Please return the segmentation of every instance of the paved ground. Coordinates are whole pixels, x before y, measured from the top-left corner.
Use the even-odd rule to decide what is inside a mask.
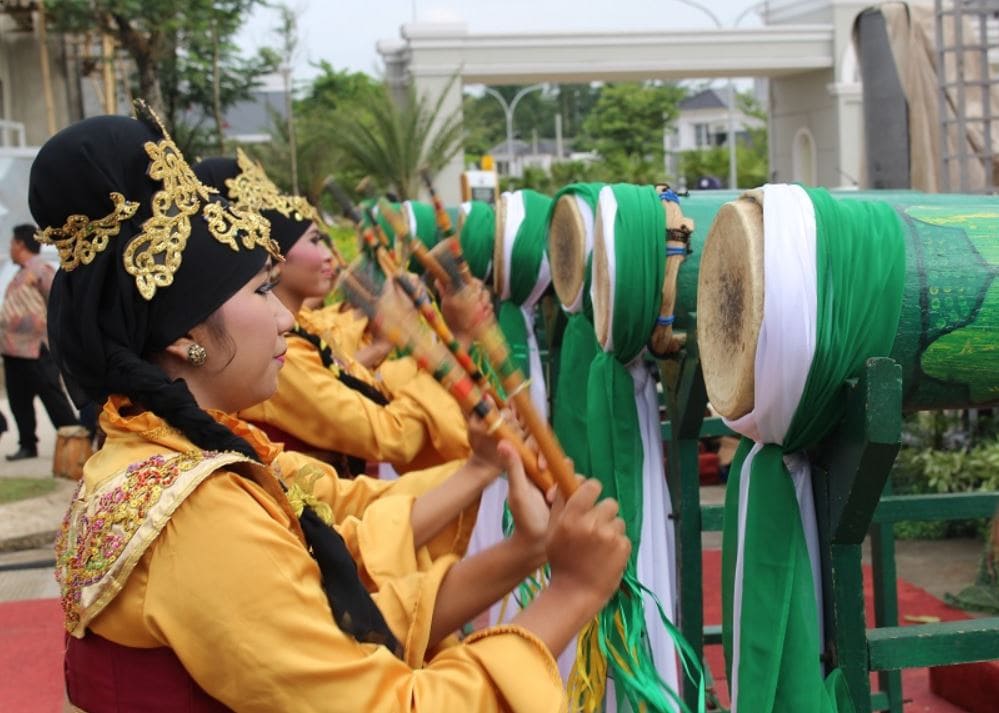
[[[44,546],[51,543],[76,487],[74,482],[57,478],[55,491],[41,497],[12,503],[0,504],[0,553]],[[18,438],[15,425],[5,398],[0,401],[0,409],[8,419],[10,429],[0,437],[0,479],[8,477],[28,477],[46,479],[52,478],[52,458],[55,442],[55,431],[40,402],[36,400],[36,414],[39,458],[8,462],[3,456],[17,450]]]
[[[938,541],[898,541],[896,545],[897,576],[942,599],[945,593],[956,593],[975,579],[983,544],[970,538]],[[0,506],[0,566],[15,563],[44,561],[52,558],[51,543],[76,485],[69,481],[60,481],[55,492],[43,497]],[[0,601],[56,596],[51,568],[14,571],[0,572]],[[711,486],[701,489],[704,503],[721,503],[725,493],[721,486]],[[706,549],[720,549],[721,533],[704,533],[703,544]],[[31,462],[44,473],[50,466],[50,459],[40,458]],[[0,477],[7,475],[6,471],[11,465],[0,459]],[[864,545],[865,563],[870,563],[869,548]],[[4,552],[4,541],[9,544]],[[43,446],[41,452],[49,453]]]
[[[60,481],[56,490],[45,497],[0,506],[0,602],[20,602],[12,607],[50,607],[27,616],[47,624],[59,621],[58,605],[53,601],[59,594],[51,565],[53,537],[76,486],[68,481]],[[899,541],[896,552],[898,576],[940,598],[947,592],[955,592],[973,581],[983,544],[970,540],[943,541]],[[51,477],[51,455],[54,439],[51,426],[43,414],[39,414],[40,459],[11,464],[0,458],[0,478],[16,474],[33,477]],[[31,701],[35,708],[18,704],[16,710],[46,711],[67,711],[61,687],[52,683],[59,680],[61,630],[52,623],[52,646],[36,655],[51,654],[51,671],[37,673],[49,686],[56,685],[43,707],[35,696]],[[943,702],[929,694],[925,681],[918,686],[910,681],[905,685],[910,698],[921,692],[923,697],[933,701],[930,707],[907,706],[905,710],[941,712]],[[721,503],[724,497],[723,487],[703,488],[702,497],[706,503]],[[704,547],[712,549],[720,548],[720,533],[704,533]],[[17,447],[8,434],[0,443],[0,455]],[[2,551],[6,541],[9,551]]]
[[[973,583],[978,571],[979,562],[984,546],[982,542],[971,539],[953,539],[949,540],[896,540],[896,566],[897,576],[925,590],[939,599],[943,599],[945,593],[957,594],[961,589]],[[701,489],[702,503],[707,504],[722,504],[724,500],[724,486],[706,486]],[[708,532],[701,535],[704,549],[721,549],[721,532]],[[865,541],[863,549],[863,564],[871,564],[869,542]]]

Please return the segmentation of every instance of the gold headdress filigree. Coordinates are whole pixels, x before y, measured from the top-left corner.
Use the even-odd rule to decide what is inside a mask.
[[[62,269],[68,273],[80,265],[88,265],[97,254],[106,249],[110,238],[115,236],[119,233],[122,222],[131,218],[137,211],[139,203],[127,201],[121,193],[111,192],[110,197],[114,209],[106,216],[92,221],[88,216],[78,214],[70,215],[62,227],[47,227],[36,235],[39,242],[51,244],[57,248]]]
[[[135,277],[138,290],[144,298],[151,299],[157,288],[169,286],[182,261],[182,255],[191,231],[190,219],[200,213],[206,221],[210,232],[216,240],[238,252],[237,235],[245,249],[261,247],[280,260],[280,249],[270,237],[270,224],[254,210],[242,210],[218,200],[217,190],[205,185],[199,180],[158,118],[146,104],[136,106],[157,124],[163,136],[159,142],[146,142],[144,147],[151,160],[148,173],[151,178],[163,182],[163,188],[154,195],[152,202],[152,217],[144,223],[142,233],[127,246],[124,256],[125,270]]]
[[[218,191],[201,183],[155,113],[143,101],[135,101],[136,113],[163,136],[161,140],[145,142],[144,148],[150,159],[148,176],[164,186],[154,194],[151,203],[151,216],[142,225],[140,233],[129,241],[123,256],[125,270],[134,277],[138,291],[147,300],[152,299],[157,289],[169,286],[182,262],[182,255],[191,234],[191,219],[199,216],[204,219],[213,238],[235,251],[262,247],[278,260],[282,259],[277,243],[270,238],[270,223],[255,210],[237,208],[218,195]],[[119,234],[121,223],[135,215],[140,203],[127,201],[121,193],[112,193],[113,212],[95,221],[84,215],[71,215],[61,228],[47,228],[39,233],[39,241],[55,244],[59,252],[61,268],[68,271],[89,263],[108,246],[110,238]]]
[[[298,221],[311,221],[322,225],[321,219],[315,208],[303,196],[284,194],[268,177],[260,164],[251,159],[242,149],[237,148],[237,163],[241,172],[235,178],[225,180],[230,199],[241,209],[261,211],[266,210],[275,210],[285,217]]]

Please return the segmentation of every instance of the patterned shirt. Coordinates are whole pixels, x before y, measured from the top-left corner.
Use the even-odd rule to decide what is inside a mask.
[[[40,255],[33,255],[21,268],[8,285],[0,312],[0,354],[23,358],[37,359],[40,354],[41,345],[47,342],[47,302],[54,275],[54,268]]]

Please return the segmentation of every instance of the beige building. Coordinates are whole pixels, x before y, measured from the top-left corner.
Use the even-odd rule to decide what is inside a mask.
[[[8,146],[19,143],[30,146],[40,146],[55,131],[84,116],[84,101],[78,50],[60,34],[48,34],[43,50],[41,39],[42,29],[37,21],[37,3],[33,0],[5,0],[0,8],[0,116],[8,130],[0,133],[0,145]],[[46,92],[45,73],[42,65],[47,61],[50,92]]]
[[[631,81],[637,80],[748,77],[767,79],[771,174],[779,181],[799,181],[832,187],[852,186],[860,176],[863,125],[861,90],[851,35],[853,20],[871,2],[862,0],[772,0],[762,6],[764,26],[753,28],[571,32],[473,33],[463,24],[414,24],[402,26],[399,39],[378,42],[390,84],[415,83],[418,91],[436,95],[446,88],[452,74],[459,73],[461,81],[451,84],[444,110],[461,111],[461,84],[529,84],[544,82]],[[440,177],[441,190],[448,202],[456,202],[463,157],[459,154]]]
[[[4,0],[0,5],[0,257],[4,257],[12,226],[32,221],[27,203],[27,189],[31,163],[38,149],[52,134],[85,116],[100,113],[102,108],[99,84],[99,70],[94,71],[95,63],[91,62],[88,78],[83,77],[87,63],[78,41],[57,33],[48,33],[43,43],[36,0]],[[43,69],[47,61],[48,72]]]

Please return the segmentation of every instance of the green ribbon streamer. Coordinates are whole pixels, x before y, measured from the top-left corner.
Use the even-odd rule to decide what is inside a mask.
[[[588,251],[583,257],[586,261],[583,290],[583,308],[581,312],[568,313],[560,353],[560,363],[553,407],[553,428],[567,455],[573,460],[577,472],[587,476],[592,473],[587,432],[587,381],[591,363],[600,351],[592,323],[592,302],[590,296],[591,256]],[[577,183],[566,186],[555,194],[548,218],[549,226],[554,208],[563,195],[578,196],[583,199],[595,215],[600,189],[606,184],[598,183]]]
[[[603,496],[617,498],[628,535],[634,546],[621,586],[599,615],[598,640],[620,701],[627,701],[633,710],[668,712],[686,708],[658,674],[648,648],[644,610],[643,586],[637,581],[636,570],[642,521],[642,484],[644,456],[633,380],[626,366],[642,353],[658,314],[665,263],[664,236],[665,218],[661,203],[653,187],[618,184],[611,187],[618,205],[614,221],[614,254],[619,273],[615,281],[612,330],[613,352],[600,352],[592,361],[588,379],[587,420],[592,472],[603,483]],[[684,648],[680,634],[671,626],[660,607],[660,618],[676,642],[682,658]],[[703,676],[699,687],[703,693]],[[699,662],[690,663],[699,669]]]
[[[590,457],[587,429],[587,386],[592,361],[600,352],[592,323],[581,313],[569,315],[563,335],[556,395],[553,405],[553,428],[567,455],[572,459],[577,473],[588,475],[593,473]]]
[[[459,237],[460,244],[467,263],[472,274],[481,280],[486,280],[489,273],[493,255],[495,236],[495,211],[490,204],[479,201],[471,201]]]
[[[845,409],[846,379],[858,376],[868,358],[889,355],[900,315],[905,266],[904,235],[896,213],[888,204],[834,200],[824,189],[805,189],[814,205],[817,233],[817,328],[815,353],[799,405],[783,444],[766,444],[754,457],[746,513],[738,709],[747,713],[845,713],[854,710],[841,672],[837,668],[824,681],[819,657],[819,628],[811,568],[792,480],[782,457],[818,444],[839,422]],[[732,463],[726,495],[723,541],[723,643],[731,681],[735,565],[738,545],[738,499],[742,465],[753,444],[744,438]]]
[[[530,378],[531,373],[528,340],[528,329],[533,328],[533,325],[528,325],[519,306],[509,301],[504,301],[500,303],[497,315],[497,320],[509,347],[511,359],[515,366],[524,374],[526,378]]]

